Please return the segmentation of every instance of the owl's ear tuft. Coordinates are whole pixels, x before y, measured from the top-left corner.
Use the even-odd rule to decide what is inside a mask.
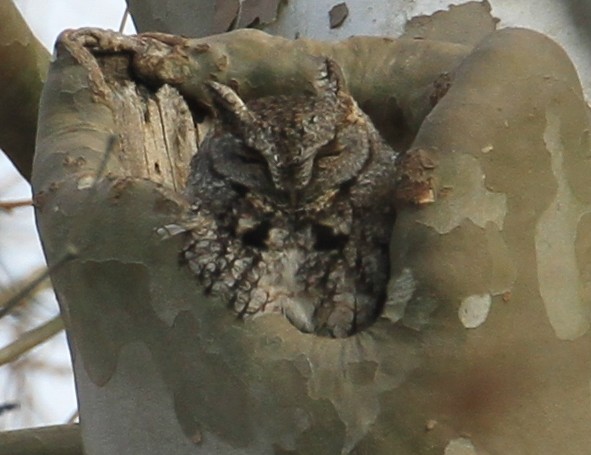
[[[347,93],[347,88],[345,78],[341,68],[336,61],[329,58],[325,58],[322,63],[316,80],[316,87],[319,95],[326,92],[330,92],[338,96]]]
[[[207,81],[206,86],[211,97],[211,105],[214,112],[224,123],[228,123],[233,126],[240,126],[251,123],[255,120],[255,116],[248,108],[244,102],[236,92],[229,86],[213,81]]]

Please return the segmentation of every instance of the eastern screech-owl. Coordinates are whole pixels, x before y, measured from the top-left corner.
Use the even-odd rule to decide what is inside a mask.
[[[384,303],[389,270],[388,245],[395,215],[393,206],[395,153],[382,139],[370,120],[347,92],[339,67],[332,60],[325,60],[316,80],[316,94],[309,96],[271,96],[245,102],[228,86],[213,82],[208,84],[216,117],[215,125],[192,160],[187,190],[192,205],[188,239],[183,255],[207,292],[222,297],[241,318],[271,312],[281,312],[301,331],[336,337],[345,337],[368,326],[377,317]]]

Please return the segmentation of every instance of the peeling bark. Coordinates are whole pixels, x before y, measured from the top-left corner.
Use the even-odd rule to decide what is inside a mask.
[[[496,26],[499,20],[491,16],[491,6],[488,0],[482,1],[472,1],[459,5],[450,5],[449,10],[437,12],[431,15],[414,17],[407,22],[404,33],[400,38],[427,39],[474,46],[488,35],[496,30]]]
[[[588,289],[588,248],[575,248],[590,243],[586,229],[591,193],[587,184],[588,127],[585,106],[576,73],[563,51],[546,37],[526,30],[510,29],[491,34],[476,48],[437,42],[358,37],[335,43],[285,40],[249,30],[197,40],[155,34],[126,37],[90,29],[63,34],[44,94],[34,177],[38,223],[49,262],[56,262],[72,244],[79,256],[52,276],[73,350],[84,443],[89,455],[113,454],[275,453],[428,454],[467,446],[478,453],[583,453],[590,444],[588,402],[589,393],[588,294],[568,295],[555,268],[580,289]],[[426,187],[434,202],[419,207],[401,202],[391,245],[392,281],[397,302],[370,328],[354,336],[336,340],[302,334],[277,314],[241,322],[217,301],[203,296],[188,271],[177,263],[181,240],[160,238],[158,229],[179,219],[186,207],[182,193],[187,162],[199,142],[193,123],[207,111],[202,82],[213,78],[236,85],[244,98],[309,89],[318,56],[330,56],[340,64],[354,95],[397,147],[411,149],[401,160],[401,183],[410,183],[410,203]],[[452,83],[433,108],[434,83],[442,73],[453,73]]]
[[[201,37],[226,32],[234,29],[250,27],[259,27],[272,22],[276,19],[282,2],[278,0],[185,0],[181,1],[163,0],[127,0],[128,7],[133,17],[137,31],[172,33],[189,37]]]
[[[362,108],[369,114],[381,133],[398,147],[404,148],[409,145],[425,117],[433,107],[432,96],[437,90],[435,83],[441,74],[450,72],[470,53],[471,47],[444,42],[421,40],[399,40],[382,37],[354,37],[335,43],[301,39],[295,41],[269,35],[256,30],[242,30],[201,39],[186,39],[170,35],[148,33],[132,37],[93,29],[82,29],[65,33],[63,41],[81,44],[91,50],[122,52],[132,54],[131,69],[136,77],[150,85],[170,84],[178,89],[183,96],[194,103],[207,104],[207,96],[203,88],[203,81],[214,80],[235,86],[244,100],[276,94],[294,94],[313,91],[312,81],[322,58],[329,57],[335,60],[343,70],[350,91]]]

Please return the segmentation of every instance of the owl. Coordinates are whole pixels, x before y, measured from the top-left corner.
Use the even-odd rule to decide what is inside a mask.
[[[186,194],[191,203],[189,230],[182,255],[206,293],[220,298],[242,319],[270,313],[281,313],[300,331],[331,337],[347,337],[368,327],[379,315],[384,305],[389,271],[389,238],[395,218],[394,191],[396,152],[384,142],[371,121],[348,92],[340,69],[334,61],[326,58],[317,72],[314,94],[270,96],[244,102],[230,86],[215,82],[207,83],[215,118],[213,127],[192,159]]]

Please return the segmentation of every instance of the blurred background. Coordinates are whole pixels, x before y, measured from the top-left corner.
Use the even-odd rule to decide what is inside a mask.
[[[22,301],[14,311],[0,319],[0,430],[64,423],[76,417],[76,399],[65,335],[59,330],[58,307],[48,282],[44,283]],[[30,186],[20,176],[6,157],[0,151],[0,302],[4,302],[20,288],[44,270],[44,259],[35,229],[33,211],[30,205]],[[555,0],[490,0],[493,15],[500,18],[500,26],[523,26],[546,33],[565,47],[577,67],[588,97],[591,89],[591,53],[589,47],[591,36],[591,0],[571,0],[559,2]],[[51,49],[57,36],[63,29],[90,26],[119,30],[125,8],[125,0],[14,0],[33,31],[47,48]],[[405,20],[420,14],[430,14],[451,4],[460,4],[466,1],[412,0],[388,0],[399,4],[400,16],[395,18],[402,33]],[[9,363],[5,364],[14,342],[22,338],[26,332],[44,325],[48,340]],[[350,34],[345,26],[334,32],[329,38],[344,38]],[[125,33],[134,33],[133,25],[129,19],[125,28]]]

